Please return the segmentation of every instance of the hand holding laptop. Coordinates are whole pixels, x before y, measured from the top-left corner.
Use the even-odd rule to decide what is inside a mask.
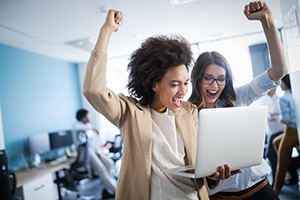
[[[242,170],[241,169],[230,171],[230,167],[229,164],[225,164],[223,167],[222,165],[218,167],[218,171],[213,174],[213,175],[206,177],[209,185],[215,185],[221,180],[223,180],[229,178],[231,176],[242,172]]]

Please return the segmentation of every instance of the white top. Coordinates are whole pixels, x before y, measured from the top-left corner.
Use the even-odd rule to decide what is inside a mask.
[[[229,179],[221,180],[219,185],[215,189],[211,190],[207,187],[208,193],[210,196],[218,192],[235,192],[247,189],[260,181],[265,177],[272,171],[270,167],[264,159],[261,165],[260,165],[242,169],[243,172],[230,177]],[[265,72],[258,76],[253,79],[250,83],[235,89],[236,95],[236,106],[248,106],[254,101],[258,99],[267,93],[271,89],[281,84],[280,80],[276,85],[270,78],[266,70]],[[221,102],[217,100],[216,107],[223,107]]]
[[[268,106],[269,110],[268,127],[267,132],[270,136],[271,135],[278,132],[283,132],[284,128],[284,124],[281,123],[281,118],[282,118],[280,110],[279,102],[280,98],[275,94],[272,96],[266,96],[269,97],[269,101]]]
[[[284,126],[281,122],[282,115],[281,117],[281,115],[279,103],[280,98],[276,93],[272,96],[267,95],[265,96],[264,96],[260,99],[252,104],[253,105],[255,106],[260,105],[267,105],[268,107],[268,124],[267,129],[266,131],[268,135],[271,135],[275,133],[282,132],[283,132],[284,128]]]
[[[96,131],[94,131],[94,127],[89,123],[85,124],[80,121],[78,121],[74,126],[75,135],[77,131],[85,131],[85,132],[87,135],[88,139],[88,143],[90,147],[92,147],[97,154],[101,154],[102,153],[101,146],[104,145],[103,139],[101,137],[99,133],[98,135]],[[84,134],[80,134],[80,132],[78,136],[76,136],[81,142],[85,142],[85,138]]]
[[[168,169],[183,166],[185,165],[185,155],[183,138],[178,131],[175,124],[175,120],[174,116],[172,112],[167,110],[165,113],[161,113],[154,111],[156,110],[151,109],[152,124],[153,132],[153,145],[152,164],[151,183],[151,187],[150,200],[172,200],[176,199],[180,200],[183,199],[198,200],[198,198],[195,184],[193,180],[188,178],[167,174],[161,171],[164,169]]]
[[[266,96],[270,98],[268,105],[270,115],[271,114],[277,115],[281,115],[280,111],[279,102],[279,98],[280,100],[279,95],[278,97],[275,93],[273,96]]]

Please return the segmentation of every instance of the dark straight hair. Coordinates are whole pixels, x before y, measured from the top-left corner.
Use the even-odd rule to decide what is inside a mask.
[[[233,107],[235,106],[236,96],[233,86],[232,73],[229,65],[226,59],[219,53],[214,51],[212,52],[205,52],[200,55],[196,61],[191,74],[192,92],[189,101],[197,105],[198,109],[206,108],[205,107],[205,100],[203,94],[202,95],[201,84],[202,78],[207,67],[212,64],[215,64],[225,69],[226,73],[226,85],[219,98],[222,102],[222,106],[227,107]]]

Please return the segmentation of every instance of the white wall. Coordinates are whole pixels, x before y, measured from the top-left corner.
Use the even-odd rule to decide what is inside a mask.
[[[122,93],[128,95],[126,87],[128,74],[127,71],[127,67],[128,61],[127,57],[121,57],[117,58],[108,58],[107,65],[107,86],[113,91],[117,94]],[[82,94],[83,107],[89,111],[89,117],[91,124],[99,130],[103,138],[103,139],[111,141],[114,140],[115,135],[120,133],[119,129],[111,123],[103,116],[96,111],[90,104]],[[83,82],[86,70],[87,63],[82,63],[78,65],[79,78],[80,82],[80,87],[83,88]]]
[[[86,99],[81,92],[82,104],[84,109],[88,110],[89,114],[90,123],[97,129],[100,130],[100,126],[99,115]],[[82,91],[83,87],[83,83],[86,70],[87,63],[82,63],[78,64],[78,69],[79,79],[81,91]],[[75,114],[74,115],[75,117]]]

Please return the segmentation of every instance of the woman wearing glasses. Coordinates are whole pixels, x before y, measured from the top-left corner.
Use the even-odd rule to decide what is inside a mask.
[[[275,26],[271,11],[267,5],[263,1],[258,1],[245,6],[244,13],[249,20],[260,20],[267,39],[271,60],[271,67],[266,71],[257,77],[253,79],[250,83],[238,88],[233,88],[232,75],[231,70],[225,58],[220,54],[216,52],[206,52],[200,55],[197,59],[191,75],[191,79],[193,88],[189,101],[197,105],[198,110],[208,108],[226,107],[243,106],[247,106],[265,94],[267,91],[280,85],[280,80],[287,72],[287,66],[283,47],[281,43],[279,35]],[[221,181],[218,187],[213,190],[208,190],[210,195],[210,199],[235,199],[240,197],[240,199],[278,199],[268,182],[266,177],[270,172],[270,166],[264,161],[261,165],[243,169],[243,172],[230,177],[229,179]]]

